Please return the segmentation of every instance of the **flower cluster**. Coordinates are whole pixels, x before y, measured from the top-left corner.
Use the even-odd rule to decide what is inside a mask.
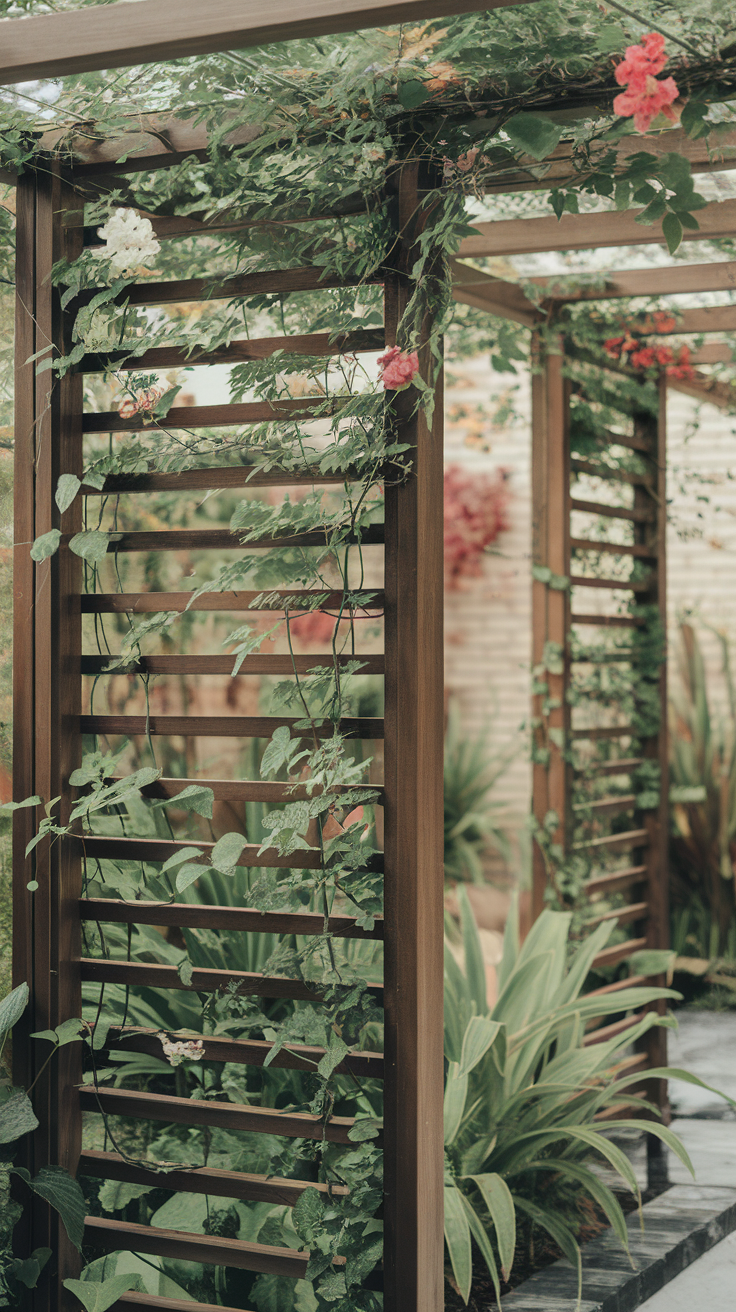
[[[665,369],[667,376],[682,380],[687,380],[696,377],[691,361],[690,348],[684,345],[675,350],[671,347],[663,344],[648,345],[643,342],[641,337],[627,330],[623,335],[606,339],[603,344],[604,349],[609,358],[623,362],[638,370],[656,368]],[[653,316],[655,331],[670,331],[676,324],[675,318],[663,312],[655,312]]]
[[[174,1067],[178,1066],[185,1060],[200,1061],[204,1055],[204,1044],[201,1039],[186,1041],[172,1041],[164,1030],[156,1034],[161,1042],[164,1054],[170,1065]]]
[[[676,121],[677,115],[671,106],[680,93],[673,77],[659,80],[656,75],[663,69],[668,57],[664,51],[664,37],[658,33],[650,33],[643,38],[640,45],[627,47],[625,59],[618,64],[615,70],[616,81],[627,89],[614,99],[613,108],[617,115],[625,117],[633,116],[635,129],[642,133],[647,132],[653,120],[662,112],[672,121]]]
[[[465,471],[454,464],[445,470],[444,483],[444,546],[445,584],[448,590],[458,590],[461,578],[478,577],[482,574],[482,561],[484,553],[500,534],[509,528],[508,508],[509,496],[506,470],[500,469],[492,476]]]
[[[419,370],[419,363],[417,351],[402,352],[398,346],[393,346],[378,358],[378,363],[381,368],[381,379],[384,389],[404,390],[409,386]]]
[[[151,221],[131,209],[124,208],[115,211],[103,226],[98,229],[98,235],[105,240],[105,245],[100,252],[101,257],[110,259],[111,269],[114,276],[125,275],[136,271],[146,259],[157,255],[160,251],[160,245],[155,236]]]
[[[165,393],[167,389],[164,385],[157,384],[150,387],[136,391],[134,396],[123,401],[120,405],[118,411],[121,418],[128,419],[138,413],[142,414],[145,420],[152,421],[152,413],[157,403]]]
[[[301,615],[290,615],[289,626],[291,636],[301,644],[321,646],[331,646],[335,634],[336,618],[325,611],[313,610]]]

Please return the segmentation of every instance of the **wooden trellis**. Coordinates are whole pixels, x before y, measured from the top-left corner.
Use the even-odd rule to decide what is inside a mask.
[[[385,524],[365,531],[362,542],[384,547],[384,585],[365,606],[384,617],[384,656],[370,656],[370,669],[385,676],[385,717],[343,722],[343,729],[357,738],[384,741],[384,915],[370,932],[346,914],[332,916],[329,929],[337,936],[383,939],[385,978],[374,991],[385,1007],[385,1052],[350,1055],[344,1069],[384,1078],[385,1252],[380,1280],[389,1312],[436,1312],[443,1302],[442,1172],[442,928],[442,576],[442,406],[437,405],[432,431],[406,407],[397,411],[399,439],[410,447],[414,467],[408,480],[385,489]],[[83,375],[103,367],[97,354],[60,381],[32,360],[52,342],[57,354],[67,351],[75,305],[63,312],[49,273],[58,258],[74,258],[93,237],[80,224],[81,196],[57,163],[21,177],[18,187],[18,266],[15,620],[15,797],[58,798],[62,823],[73,801],[68,776],[80,763],[83,734],[267,737],[283,720],[273,717],[108,716],[82,713],[82,676],[100,673],[107,662],[82,650],[82,616],[107,612],[182,611],[189,593],[83,594],[81,563],[67,543],[82,526],[81,497],[60,517],[53,498],[60,474],[82,475],[84,433],[136,431],[141,418],[84,412]],[[310,935],[322,932],[322,915],[84,898],[82,838],[68,837],[24,855],[40,816],[23,809],[14,828],[16,978],[31,983],[32,1004],[16,1039],[17,1078],[29,1086],[44,1056],[30,1034],[81,1014],[83,980],[183,988],[172,968],[82,956],[82,922]],[[71,1045],[38,1081],[35,1105],[41,1122],[30,1149],[34,1169],[50,1162],[91,1177],[160,1184],[160,1177],[112,1152],[86,1151],[81,1140],[83,1112],[347,1143],[351,1121],[275,1110],[83,1084],[80,1045]],[[85,1241],[102,1252],[125,1250],[300,1278],[309,1254],[213,1236],[186,1234],[96,1217],[88,1219]],[[327,335],[233,344],[196,363],[248,360],[280,350],[319,356],[392,345],[408,291],[417,221],[417,170],[407,167],[400,176],[396,209],[397,255],[384,273],[384,329],[358,331],[344,342],[331,345]],[[247,274],[214,288],[203,280],[139,284],[130,296],[139,305],[315,290],[333,285],[317,267]],[[202,1168],[170,1177],[167,1187],[232,1199],[294,1203],[308,1183]],[[252,470],[246,467],[111,477],[103,488],[82,487],[86,499],[160,491],[244,487]],[[228,529],[172,529],[116,534],[115,552],[167,552],[182,549],[239,547]],[[313,402],[179,408],[175,423],[192,429],[311,415]],[[36,1296],[40,1308],[56,1305],[78,1261],[52,1211],[38,1202],[32,1221],[30,1244],[51,1246],[60,1258]],[[311,990],[294,980],[196,969],[190,987],[206,994],[231,981],[253,996],[315,999]],[[101,836],[84,840],[84,857],[163,861],[185,843]],[[145,672],[213,674],[231,670],[232,657],[173,655],[140,659]],[[217,800],[287,801],[284,784],[204,778]],[[205,1038],[205,1060],[262,1065],[268,1044]],[[257,844],[247,847],[240,861],[247,866],[309,866],[315,855],[258,854]],[[36,565],[29,556],[30,542],[56,526],[63,532],[58,554]],[[204,598],[202,608],[247,611],[255,593],[232,593]],[[164,367],[184,361],[180,350],[164,347],[121,367]],[[116,1033],[112,1050],[158,1051],[154,1035]],[[342,482],[334,478],[259,473],[257,485]],[[284,656],[257,657],[243,672],[287,673]],[[174,798],[190,781],[165,777],[150,788],[153,796]],[[324,533],[285,540],[263,539],[255,547],[324,544]],[[281,1052],[280,1065],[309,1070],[310,1053]],[[122,1296],[125,1307],[158,1307],[161,1300],[138,1293]],[[334,607],[341,597],[326,592],[321,604]]]

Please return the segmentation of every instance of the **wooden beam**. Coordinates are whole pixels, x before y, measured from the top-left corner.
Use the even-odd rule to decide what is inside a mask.
[[[86,8],[30,18],[5,20],[0,23],[0,85],[176,59],[218,51],[256,47],[268,43],[307,38],[440,17],[447,13],[447,0],[296,0],[188,0],[140,0],[109,5],[95,18]],[[479,0],[454,0],[452,15],[476,11]],[[486,0],[487,9],[507,7],[532,0]]]
[[[506,318],[532,327],[545,317],[517,284],[509,282],[468,266],[452,258],[449,262],[452,276],[454,300],[471,305],[497,317]]]
[[[622,272],[603,272],[599,276],[605,283],[594,287],[583,287],[557,296],[555,288],[561,288],[571,275],[536,277],[529,280],[547,291],[547,298],[556,302],[571,302],[641,296],[666,295],[736,290],[736,261],[724,261],[715,263],[686,265],[680,264],[656,268],[635,269]]]
[[[695,378],[688,380],[682,380],[671,378],[667,379],[668,388],[692,397],[699,401],[708,402],[730,413],[736,412],[736,387],[728,382],[717,380],[704,374],[697,373]]]
[[[649,244],[665,245],[660,224],[643,226],[635,221],[640,211],[629,210],[620,212],[609,211],[575,215],[564,214],[559,222],[554,215],[526,219],[520,218],[475,224],[477,235],[468,237],[460,245],[459,256],[471,258],[523,254]],[[736,237],[736,199],[713,203],[698,213],[699,231],[685,230],[684,240],[712,240]]]
[[[728,305],[706,306],[702,308],[686,309],[678,315],[674,324],[658,329],[647,329],[647,336],[664,335],[697,334],[715,332],[736,332],[736,304]]]
[[[714,342],[706,344],[697,350],[693,351],[690,358],[693,365],[724,363],[736,363],[732,349],[727,343]]]

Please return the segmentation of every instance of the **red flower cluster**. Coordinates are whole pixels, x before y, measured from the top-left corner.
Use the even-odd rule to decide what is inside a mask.
[[[617,65],[614,76],[619,85],[626,86],[627,90],[616,97],[613,103],[614,113],[626,117],[633,116],[636,130],[642,133],[647,132],[653,120],[662,112],[672,121],[676,121],[677,116],[670,106],[678,98],[679,92],[673,77],[660,80],[655,76],[663,69],[668,57],[664,51],[664,37],[658,33],[650,33],[643,38],[640,46],[631,46],[626,49],[626,58]]]
[[[624,335],[607,339],[603,345],[607,355],[614,360],[623,360],[635,369],[644,370],[652,368],[664,368],[667,376],[682,380],[695,378],[695,372],[691,362],[690,349],[686,346],[679,347],[676,354],[672,347],[664,345],[645,345],[640,338],[627,331]],[[661,312],[656,312],[653,318],[661,320],[657,325],[659,331],[665,331],[667,326],[671,327],[675,325],[675,319]]]
[[[300,615],[290,615],[289,625],[291,636],[301,644],[312,646],[331,647],[336,625],[336,617],[318,609]]]
[[[508,511],[509,495],[506,470],[498,469],[493,477],[464,471],[458,465],[446,467],[444,479],[444,544],[445,584],[448,590],[459,590],[461,578],[479,577],[484,552],[509,525]]]
[[[419,369],[418,355],[416,351],[410,352],[402,352],[398,346],[392,346],[378,359],[378,363],[381,368],[381,380],[385,389],[402,390],[409,386]]]

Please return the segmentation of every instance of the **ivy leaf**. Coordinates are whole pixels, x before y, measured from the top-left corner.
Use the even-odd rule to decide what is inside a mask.
[[[120,1273],[102,1281],[67,1279],[63,1281],[64,1288],[68,1290],[80,1301],[87,1312],[105,1312],[113,1303],[117,1302],[122,1294],[139,1287],[140,1276],[133,1273]]]
[[[557,146],[563,134],[564,128],[546,117],[530,113],[523,112],[516,115],[505,126],[504,131],[514,147],[522,151],[538,161],[545,159]]]
[[[14,989],[0,1003],[0,1036],[8,1032],[16,1023],[24,1011],[29,999],[29,989],[27,983],[23,982]]]
[[[662,221],[662,229],[670,255],[674,254],[680,246],[683,235],[683,227],[678,215],[670,211],[664,217]]]
[[[153,1191],[154,1186],[137,1184],[113,1180],[106,1180],[99,1191],[99,1202],[104,1212],[113,1212],[122,1210],[129,1203]]]
[[[109,533],[98,530],[79,532],[70,540],[69,545],[70,550],[80,557],[88,561],[92,564],[96,564],[105,559],[111,536]]]
[[[264,752],[261,764],[261,777],[276,773],[285,764],[294,764],[294,755],[299,746],[299,740],[292,738],[288,726],[280,726],[274,730],[271,739]]]
[[[178,974],[181,981],[186,988],[190,988],[193,981],[193,967],[191,962],[187,958],[179,964]]]
[[[177,892],[181,892],[203,875],[207,867],[199,863],[194,864],[186,863],[178,871],[175,883]]]
[[[304,1190],[294,1207],[292,1213],[292,1222],[299,1237],[308,1245],[312,1242],[315,1228],[321,1224],[325,1210],[325,1202],[319,1191],[313,1187]]]
[[[31,1037],[51,1042],[60,1047],[65,1046],[70,1043],[80,1040],[87,1031],[83,1020],[70,1019],[63,1022],[52,1030],[46,1030],[32,1033]]]
[[[330,1036],[329,1047],[317,1066],[317,1072],[324,1080],[329,1079],[349,1051],[348,1045],[333,1031]]]
[[[430,97],[430,93],[424,83],[417,79],[408,79],[400,82],[397,93],[399,102],[404,109],[411,110],[422,104]]]
[[[29,1289],[35,1288],[41,1271],[52,1255],[52,1250],[48,1248],[38,1248],[26,1259],[15,1258],[8,1269],[11,1277]]]
[[[43,804],[43,799],[39,796],[35,795],[18,802],[7,802],[0,807],[0,810],[12,812],[16,810]]]
[[[0,1106],[0,1144],[13,1142],[24,1134],[36,1129],[39,1123],[27,1094],[23,1091],[18,1091]]]
[[[375,1119],[366,1117],[358,1117],[348,1132],[348,1137],[351,1141],[360,1143],[377,1138],[380,1130],[380,1125]]]
[[[79,1184],[64,1168],[57,1166],[44,1166],[30,1183],[31,1189],[39,1196],[45,1199],[59,1214],[71,1243],[80,1251],[82,1247],[86,1209],[85,1199]]]
[[[234,873],[234,869],[247,842],[246,838],[241,833],[231,832],[222,836],[214,846],[211,853],[211,860],[212,866],[221,872],[227,874]]]
[[[186,812],[193,812],[203,817],[211,820],[213,815],[214,794],[212,789],[199,784],[193,784],[188,786],[174,797],[154,802],[151,809],[155,809],[170,805]]]
[[[53,529],[35,539],[30,551],[31,558],[36,562],[40,562],[54,555],[58,549],[61,537],[60,529]]]
[[[78,492],[81,485],[81,481],[75,474],[63,474],[59,477],[55,494],[55,501],[60,513],[64,513],[73,502]]]

